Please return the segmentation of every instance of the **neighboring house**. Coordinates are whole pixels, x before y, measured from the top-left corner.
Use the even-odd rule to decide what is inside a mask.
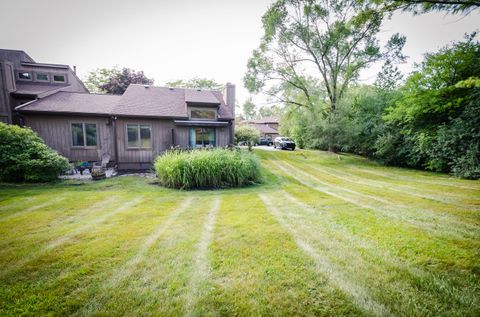
[[[25,125],[30,127],[42,137],[48,145],[72,161],[99,161],[107,153],[119,169],[143,169],[150,168],[155,157],[173,146],[186,147],[202,147],[225,146],[233,143],[235,92],[235,85],[226,84],[225,100],[222,92],[216,91],[162,87],[134,84],[129,86],[123,95],[91,94],[85,91],[73,92],[61,88],[45,95],[36,95],[34,99],[16,107],[12,117],[16,117]]]
[[[272,139],[273,140],[274,138],[279,136],[279,122],[278,118],[274,117],[267,117],[261,119],[245,121],[245,123],[246,123],[258,129],[262,138]]]

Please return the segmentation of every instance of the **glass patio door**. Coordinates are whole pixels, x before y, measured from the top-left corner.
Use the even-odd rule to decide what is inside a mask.
[[[214,147],[216,142],[215,135],[216,135],[215,130],[215,128],[202,128],[198,127],[196,128],[191,128],[190,131],[190,142],[189,142],[191,147]]]

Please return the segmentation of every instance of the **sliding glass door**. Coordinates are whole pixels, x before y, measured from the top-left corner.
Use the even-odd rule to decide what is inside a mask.
[[[216,144],[216,137],[215,139],[216,133],[215,128],[203,128],[197,127],[199,128],[190,128],[190,142],[189,142],[191,147],[214,147]]]

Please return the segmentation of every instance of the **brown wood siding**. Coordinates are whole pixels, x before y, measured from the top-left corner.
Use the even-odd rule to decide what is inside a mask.
[[[119,159],[119,163],[150,163],[161,153],[172,146],[171,139],[172,141],[172,134],[171,130],[173,127],[173,121],[169,120],[160,120],[132,119],[119,118],[117,121],[117,130]],[[134,124],[151,125],[151,137],[152,149],[129,149],[127,146],[126,131],[126,124]]]
[[[31,127],[44,140],[46,144],[65,156],[71,161],[81,160],[88,161],[100,161],[103,154],[108,152],[112,161],[115,160],[113,129],[112,125],[107,125],[108,119],[100,117],[70,116],[24,115],[25,125]],[[116,122],[117,129],[118,163],[120,169],[127,169],[148,168],[158,155],[162,153],[173,145],[185,148],[189,147],[189,127],[175,126],[173,120],[118,118]],[[72,146],[71,123],[95,123],[97,127],[97,145],[94,149],[86,148],[76,148]],[[127,148],[126,129],[127,124],[151,125],[151,137],[152,147],[148,149],[131,149]],[[225,146],[229,145],[230,127],[216,127],[217,146]],[[172,129],[174,129],[174,144],[172,142]]]
[[[175,145],[180,147],[185,148],[189,147],[189,127],[183,126],[176,126],[175,129]]]
[[[224,147],[225,146],[229,145],[229,134],[230,130],[229,127],[217,127],[216,130],[216,146]]]
[[[46,144],[60,153],[71,161],[75,161],[79,160],[86,161],[100,161],[103,154],[108,153],[113,161],[114,158],[113,145],[112,141],[113,139],[112,126],[107,124],[107,118],[95,117],[81,117],[49,116],[37,115],[33,116],[25,115],[25,125],[30,127],[44,140]],[[77,148],[72,146],[71,123],[95,123],[97,126],[97,146],[94,148]]]

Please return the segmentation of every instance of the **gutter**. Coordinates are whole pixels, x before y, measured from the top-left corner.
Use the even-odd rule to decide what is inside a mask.
[[[38,98],[35,99],[28,102],[18,106],[13,109],[17,111],[24,107],[29,105],[39,100]]]
[[[208,126],[221,127],[225,127],[229,125],[229,121],[216,121],[196,120],[174,120],[174,125],[183,126]]]

